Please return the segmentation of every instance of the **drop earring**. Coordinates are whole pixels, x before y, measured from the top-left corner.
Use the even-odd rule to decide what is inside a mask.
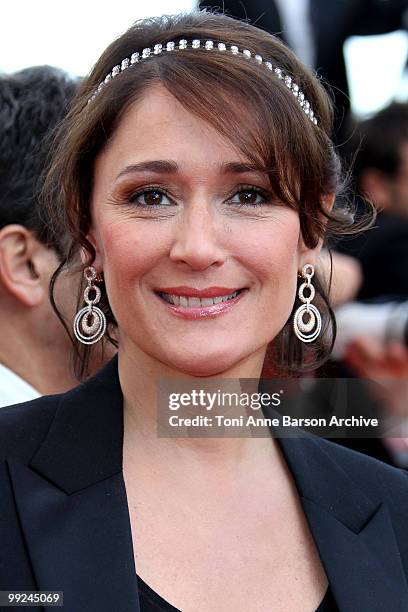
[[[99,341],[103,336],[106,330],[106,317],[102,310],[95,305],[99,303],[101,296],[101,289],[93,283],[97,278],[97,274],[96,270],[92,265],[84,269],[84,276],[87,282],[87,285],[84,291],[84,300],[87,305],[77,312],[75,317],[73,327],[74,333],[77,340],[86,345],[90,345]],[[90,292],[94,292],[94,298],[90,297]]]
[[[311,264],[305,264],[302,270],[302,278],[306,280],[300,286],[298,290],[298,297],[303,304],[297,308],[294,314],[293,323],[294,332],[301,341],[307,343],[316,340],[321,331],[322,324],[321,315],[318,309],[311,302],[315,296],[315,289],[311,282],[314,272],[314,266]],[[308,317],[307,321],[304,320],[305,313]],[[305,290],[309,292],[305,297]]]

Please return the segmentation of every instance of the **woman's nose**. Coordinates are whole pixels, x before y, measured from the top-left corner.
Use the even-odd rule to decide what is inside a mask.
[[[176,263],[184,263],[194,270],[203,270],[215,265],[219,266],[225,261],[226,255],[225,250],[222,246],[220,240],[220,234],[213,212],[201,202],[189,206],[182,216],[175,231],[175,238],[170,253],[170,259]]]

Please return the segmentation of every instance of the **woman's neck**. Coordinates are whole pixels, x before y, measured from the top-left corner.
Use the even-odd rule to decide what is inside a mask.
[[[244,408],[225,408],[216,403],[209,409],[201,406],[172,411],[169,407],[169,390],[186,393],[190,390],[213,390],[212,398],[219,397],[223,394],[243,393],[241,379],[245,379],[245,389],[256,393],[264,357],[263,353],[254,355],[230,369],[213,376],[199,377],[178,372],[142,353],[131,353],[119,349],[119,376],[124,398],[124,451],[127,457],[128,464],[148,461],[159,466],[166,465],[177,466],[176,470],[189,472],[194,464],[198,470],[228,472],[245,470],[254,460],[267,455],[274,449],[267,427],[262,437],[252,438],[248,427],[236,427],[228,433],[223,429],[211,429],[205,426],[188,429],[169,427],[169,419],[172,415],[177,419],[180,414],[192,416],[199,414],[212,418],[216,414],[236,418],[247,413]]]

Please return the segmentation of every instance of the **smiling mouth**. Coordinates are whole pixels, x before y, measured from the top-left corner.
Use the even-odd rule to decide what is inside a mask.
[[[227,302],[234,299],[247,289],[239,289],[227,295],[203,298],[182,296],[163,292],[157,292],[157,295],[166,302],[174,306],[178,306],[186,308],[200,308],[212,306],[223,302]]]

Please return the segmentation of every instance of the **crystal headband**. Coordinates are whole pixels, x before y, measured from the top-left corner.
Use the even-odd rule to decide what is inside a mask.
[[[113,67],[111,71],[98,86],[95,91],[89,99],[88,103],[92,101],[110,81],[129,67],[150,57],[165,52],[171,52],[175,50],[195,49],[216,50],[242,56],[247,59],[253,59],[257,64],[262,65],[276,74],[279,79],[283,80],[287,87],[292,93],[300,106],[312,123],[316,125],[318,123],[310,104],[296,82],[291,77],[278,67],[274,66],[271,62],[263,59],[261,55],[257,54],[253,54],[247,49],[240,50],[236,45],[228,45],[222,42],[217,43],[212,40],[203,41],[195,39],[190,42],[185,39],[180,39],[177,44],[174,42],[169,42],[162,44],[156,44],[151,48],[145,48],[140,52],[134,52],[130,56],[123,59],[120,64]]]

